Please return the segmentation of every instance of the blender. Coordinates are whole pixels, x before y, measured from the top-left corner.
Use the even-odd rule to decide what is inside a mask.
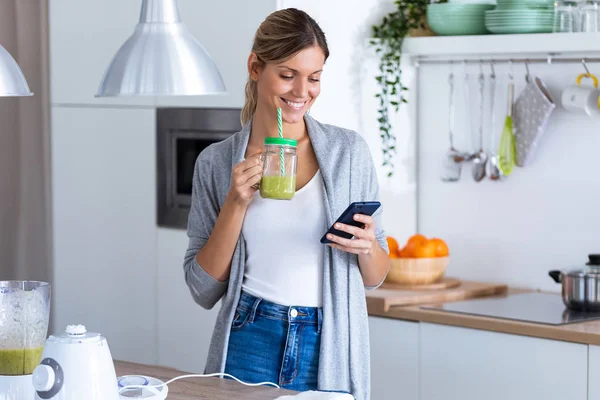
[[[0,400],[15,400],[34,399],[35,392],[32,382],[32,372],[40,362],[47,334],[50,310],[50,283],[35,281],[0,281]]]

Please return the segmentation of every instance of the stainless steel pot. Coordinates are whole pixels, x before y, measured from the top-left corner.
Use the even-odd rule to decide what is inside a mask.
[[[566,307],[576,310],[595,311],[600,309],[600,254],[590,254],[589,261],[584,267],[564,272],[557,270],[549,271],[549,275],[558,283],[562,283],[562,300]]]

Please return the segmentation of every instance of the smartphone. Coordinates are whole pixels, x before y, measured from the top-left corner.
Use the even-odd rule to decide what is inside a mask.
[[[339,223],[363,228],[364,224],[353,219],[355,214],[362,214],[372,216],[381,205],[381,203],[377,201],[369,201],[367,202],[353,202],[348,207],[340,216],[335,223]],[[333,242],[327,239],[327,234],[331,234],[348,239],[352,239],[353,235],[343,231],[340,231],[334,228],[334,223],[328,230],[321,239],[320,242],[324,244],[331,243]]]

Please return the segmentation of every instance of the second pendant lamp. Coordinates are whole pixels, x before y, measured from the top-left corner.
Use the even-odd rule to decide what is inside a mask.
[[[143,0],[139,22],[133,34],[122,46],[113,58],[102,79],[96,97],[119,96],[148,96],[225,94],[226,90],[223,80],[214,62],[206,50],[191,34],[181,20],[177,0]]]

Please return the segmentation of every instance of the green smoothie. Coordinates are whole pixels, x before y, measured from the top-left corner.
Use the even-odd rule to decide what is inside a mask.
[[[20,375],[31,374],[35,368],[35,367],[39,365],[44,347],[29,349],[18,349],[4,350],[0,349],[0,375]]]
[[[261,197],[271,199],[276,199],[289,200],[293,198],[295,193],[296,177],[294,176],[263,176],[260,185],[260,191]]]

